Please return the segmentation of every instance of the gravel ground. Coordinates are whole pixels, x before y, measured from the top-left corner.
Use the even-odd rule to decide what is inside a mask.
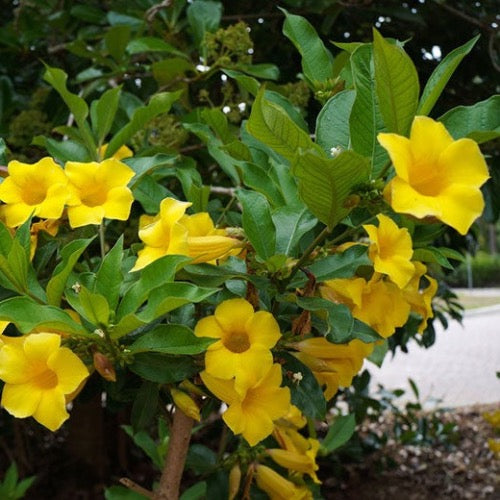
[[[500,459],[490,451],[487,442],[495,434],[491,425],[484,420],[483,413],[500,410],[500,403],[492,405],[480,405],[458,408],[442,414],[443,421],[456,423],[459,431],[459,442],[450,448],[446,443],[435,446],[403,446],[390,440],[385,448],[369,457],[363,464],[348,466],[345,480],[340,482],[332,480],[323,485],[331,492],[324,496],[330,500],[393,500],[458,499],[500,499]],[[392,418],[389,414],[382,423],[376,423],[378,431],[392,428]],[[386,464],[393,464],[390,468]]]

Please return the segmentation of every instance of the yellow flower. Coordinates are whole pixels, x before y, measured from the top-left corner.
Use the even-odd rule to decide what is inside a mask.
[[[428,319],[433,317],[432,300],[436,293],[438,288],[438,284],[437,281],[428,275],[425,275],[427,269],[425,265],[419,262],[415,262],[415,272],[410,281],[403,290],[404,297],[411,307],[411,311],[415,312],[421,316],[422,320],[418,328],[418,332],[421,333],[427,328]],[[425,276],[429,283],[425,289],[421,290],[420,287],[420,281],[422,276]]]
[[[244,388],[236,389],[234,380],[226,380],[214,377],[206,371],[201,372],[200,375],[206,387],[218,398],[227,404],[228,408],[223,415],[224,421],[235,434],[241,434],[251,446],[255,445],[273,432],[274,422],[288,413],[290,406],[290,392],[288,388],[280,387],[282,379],[280,364],[273,364],[261,379]]]
[[[410,311],[410,306],[405,299],[402,291],[394,284],[375,276],[368,282],[361,278],[335,279],[326,281],[324,286],[320,287],[320,292],[323,298],[346,304],[350,309],[354,317],[369,325],[383,337],[386,338],[392,335],[397,327],[403,326],[407,321]]]
[[[494,454],[497,458],[500,458],[500,439],[490,438],[488,440],[488,446],[489,448]]]
[[[484,203],[480,187],[489,178],[487,166],[478,146],[473,140],[465,138],[454,141],[442,123],[423,116],[416,116],[413,122],[409,139],[392,133],[379,133],[378,138],[379,142],[388,152],[394,165],[396,175],[387,185],[385,194],[395,212],[409,214],[421,219],[431,215],[452,227],[462,234],[466,234],[473,222],[483,211]]]
[[[75,162],[67,162],[65,168],[66,174],[70,182],[69,186],[73,197],[68,203],[68,216],[71,227],[75,228],[91,224],[100,224],[104,218],[123,220],[128,219],[133,201],[133,195],[127,185],[134,175],[133,170],[123,163],[113,158],[109,158],[100,163],[94,162],[83,163]]]
[[[183,202],[170,198],[164,198],[160,205],[160,211],[158,215],[154,217],[150,216],[142,216],[139,225],[139,238],[145,243],[145,247],[138,252],[138,258],[132,272],[143,268],[152,262],[166,255],[176,254],[179,255],[188,255],[187,233],[187,229],[179,223],[186,210],[191,204],[187,202]]]
[[[175,388],[171,388],[170,392],[173,400],[176,406],[186,415],[194,420],[199,422],[201,419],[199,407],[189,394],[183,391]]]
[[[312,500],[313,497],[311,492],[304,486],[298,486],[292,482],[286,479],[272,469],[264,465],[259,464],[255,466],[256,471],[255,475],[257,486],[268,494],[271,500]]]
[[[358,339],[354,339],[346,344],[334,344],[321,337],[315,337],[296,342],[291,345],[300,352],[293,353],[296,358],[309,367],[320,385],[325,386],[325,399],[330,400],[335,394],[340,386],[347,387],[351,385],[353,377],[358,373],[362,366],[365,358],[370,355],[373,350],[374,344],[370,343],[364,343]]]
[[[195,327],[194,332],[197,337],[207,337],[219,339],[208,347],[205,356],[205,362],[206,372],[215,377],[227,380],[236,377],[236,387],[239,388],[241,384],[246,384],[262,377],[272,365],[273,359],[270,349],[274,346],[281,336],[278,323],[270,313],[265,311],[254,312],[252,305],[244,299],[237,298],[224,301],[218,305],[213,315],[201,319]]]
[[[6,343],[0,351],[0,378],[5,382],[1,403],[4,408],[15,417],[20,418],[32,416],[41,424],[53,431],[59,428],[69,416],[66,410],[66,401],[65,396],[71,394],[89,374],[87,369],[80,359],[68,348],[60,347],[61,338],[58,334],[46,333],[37,333],[22,337],[22,341]]]
[[[128,158],[133,157],[133,151],[125,145],[123,145],[110,157],[119,160],[120,160]],[[99,148],[98,153],[100,158],[104,158],[108,145],[109,144],[104,144]]]
[[[5,203],[0,209],[0,215],[8,227],[16,227],[24,223],[32,215],[42,218],[56,219],[61,216],[66,203],[69,197],[68,182],[63,170],[52,158],[46,157],[34,164],[27,164],[16,161],[9,162],[8,167],[9,176],[0,184],[0,200]]]
[[[482,414],[483,418],[495,429],[500,429],[500,409],[490,412],[486,412]]]
[[[268,449],[267,452],[274,461],[279,465],[295,472],[308,474],[315,483],[321,483],[316,474],[319,467],[316,463],[316,458],[320,445],[318,440],[311,438],[306,438],[293,429],[287,429],[276,425],[273,434],[282,449]]]
[[[207,212],[203,212],[192,215],[184,215],[179,222],[187,229],[188,233],[187,244],[188,242],[188,255],[194,259],[193,263],[211,262],[224,257],[231,253],[238,252],[242,245],[239,240],[226,236],[226,231],[223,229],[216,229],[212,220]]]
[[[409,232],[406,228],[399,228],[393,220],[380,213],[377,217],[379,223],[378,227],[371,225],[365,225],[363,226],[369,236],[371,242],[369,248],[369,256],[373,263],[375,271],[381,273],[388,275],[391,280],[401,288],[405,287],[412,277],[415,271],[415,265],[410,261],[413,253],[412,242]]]
[[[162,256],[174,254],[189,256],[193,258],[193,263],[210,262],[228,255],[242,245],[239,240],[226,236],[226,231],[222,229],[216,229],[208,213],[204,212],[192,215],[185,215],[186,210],[192,203],[178,201],[172,198],[165,198],[160,205],[160,213],[154,217],[148,216],[142,216],[140,222],[139,237],[146,245],[138,254],[138,259],[132,271],[139,270]]]

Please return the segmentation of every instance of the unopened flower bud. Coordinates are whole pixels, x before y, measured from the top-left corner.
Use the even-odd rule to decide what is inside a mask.
[[[184,414],[196,421],[200,421],[201,419],[199,408],[195,401],[185,392],[174,388],[170,390],[174,403]]]
[[[229,485],[228,500],[233,500],[237,495],[239,490],[241,479],[241,471],[240,467],[237,462],[232,468],[229,474]]]
[[[99,352],[95,352],[93,356],[94,367],[99,374],[107,381],[116,382],[116,373],[113,365],[107,356]]]

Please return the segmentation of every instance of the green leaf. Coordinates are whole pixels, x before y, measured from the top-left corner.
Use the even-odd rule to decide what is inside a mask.
[[[132,438],[134,442],[151,460],[154,465],[160,470],[163,468],[163,460],[160,454],[160,447],[150,435],[148,431],[144,430],[140,430],[134,433],[133,427],[124,425],[122,427],[125,432]]]
[[[210,473],[217,468],[217,460],[218,462],[217,454],[208,447],[201,444],[192,444],[189,449],[186,460],[186,468],[198,475]]]
[[[161,201],[165,198],[173,194],[161,184],[156,181],[152,176],[144,175],[137,182],[133,182],[132,187],[133,198],[140,203],[147,214],[155,214],[159,213]]]
[[[102,145],[111,128],[117,111],[121,93],[121,87],[117,87],[108,90],[96,101],[93,102],[91,108],[91,119],[94,132],[97,138],[98,145]]]
[[[115,310],[118,304],[120,288],[124,278],[121,270],[121,266],[123,257],[123,234],[111,250],[106,254],[96,274],[96,278],[94,292],[102,295],[106,298],[111,310]]]
[[[128,347],[132,353],[144,352],[148,351],[179,355],[192,355],[199,354],[206,351],[207,347],[216,340],[211,338],[196,337],[191,329],[182,325],[169,324],[167,325],[160,325],[140,336],[133,344]]]
[[[174,280],[176,272],[193,259],[188,257],[179,255],[166,255],[154,261],[140,271],[140,279],[130,287],[124,295],[119,305],[117,312],[117,318],[119,319],[128,314],[135,312],[147,299],[150,293],[155,289],[166,283]]]
[[[375,89],[375,79],[373,67],[372,47],[366,44],[357,48],[351,56],[351,65],[356,96],[349,119],[349,128],[352,148],[358,153],[371,159],[372,169],[371,177],[376,177],[382,168],[389,159],[387,153],[377,141],[377,134],[384,130],[384,123],[380,110]]]
[[[373,45],[375,76],[375,85],[381,113],[388,131],[407,136],[418,106],[419,90],[419,81],[417,71],[411,59],[402,48],[385,40],[375,28],[373,32],[374,40]]]
[[[4,139],[0,137],[0,164],[4,166],[7,165],[7,146]],[[1,114],[1,109],[0,112]]]
[[[290,14],[284,9],[279,9],[286,14],[286,18],[283,27],[283,34],[289,38],[302,56],[302,67],[304,74],[309,81],[314,85],[315,82],[326,82],[333,77],[333,58],[330,52],[326,48],[313,26],[303,17],[296,15]]]
[[[367,254],[367,247],[363,245],[356,245],[347,249],[343,252],[331,255],[323,259],[316,261],[308,267],[309,271],[315,276],[318,282],[324,281],[336,278],[347,278],[352,277],[360,266],[370,266],[371,262]]]
[[[120,147],[128,142],[136,132],[140,130],[151,120],[160,114],[168,112],[175,101],[178,100],[183,91],[177,91],[175,92],[164,92],[153,95],[148,104],[148,105],[137,108],[133,113],[129,122],[119,131],[115,134],[109,143],[106,152],[106,158],[111,157]]]
[[[334,158],[321,157],[311,152],[298,153],[292,166],[292,171],[299,181],[299,193],[303,201],[314,215],[331,229],[349,213],[352,208],[348,202],[348,198],[358,185],[368,180],[369,172],[369,163],[367,159],[352,151],[344,151]]]
[[[283,385],[289,386],[291,393],[291,400],[302,412],[306,416],[314,419],[323,420],[326,412],[326,402],[321,388],[310,369],[291,354],[287,352],[279,352],[279,358],[284,360],[283,369],[285,374],[292,373],[301,373],[302,379],[298,382],[286,374],[283,378]]]
[[[428,246],[424,248],[418,248],[414,250],[413,255],[413,259],[418,261],[436,263],[445,268],[452,270],[455,268],[449,261],[445,254],[441,252],[439,248]]]
[[[387,353],[389,349],[388,341],[384,340],[381,344],[380,342],[375,343],[374,348],[371,354],[366,358],[372,362],[379,367],[381,367]]]
[[[131,415],[131,421],[134,431],[146,428],[155,416],[158,408],[159,398],[159,384],[148,381],[144,381],[136,394],[132,408]]]
[[[120,63],[122,60],[125,53],[126,48],[130,38],[131,28],[127,25],[118,25],[111,28],[105,33],[104,42],[107,49],[109,53],[113,58],[116,62]]]
[[[299,149],[307,150],[312,149],[321,150],[318,146],[314,144],[310,138],[308,133],[295,124],[282,108],[274,103],[264,99],[264,89],[261,89],[258,94],[253,104],[250,117],[247,123],[247,129],[249,133],[291,162]]]
[[[84,286],[82,284],[78,292],[72,289],[68,289],[65,295],[66,299],[77,312],[88,321],[97,327],[108,327],[110,311],[109,305],[105,297],[99,294],[93,293]]]
[[[435,104],[452,75],[462,60],[472,49],[480,37],[480,34],[473,38],[463,45],[453,50],[448,54],[444,58],[434,70],[427,82],[421,96],[417,112],[417,114],[427,116],[433,108]]]
[[[270,174],[270,170],[254,163],[246,162],[238,169],[245,185],[262,194],[266,197],[268,201],[273,207],[285,205],[285,201],[281,192],[280,188]]]
[[[260,86],[260,82],[254,78],[246,75],[238,71],[227,69],[223,69],[223,72],[230,77],[236,80],[240,87],[254,96],[258,94]]]
[[[139,353],[134,356],[134,361],[129,367],[130,370],[146,380],[163,384],[177,382],[190,377],[198,372],[199,368],[192,358],[186,356],[178,357],[166,355],[158,353]]]
[[[296,297],[296,302],[298,306],[306,310],[313,311],[319,311],[326,315],[326,321],[328,328],[325,337],[330,341],[334,343],[346,343],[356,338],[364,342],[369,343],[377,341],[381,339],[380,335],[369,326],[353,317],[349,309],[343,304],[337,304],[325,299],[317,297]]]
[[[88,162],[92,159],[87,148],[79,142],[69,139],[62,141],[58,141],[48,137],[40,136],[36,136],[32,142],[33,145],[37,145],[45,148],[50,155],[61,162],[73,161]]]
[[[131,55],[144,52],[164,52],[178,55],[186,57],[184,53],[180,51],[170,44],[166,42],[162,39],[157,37],[144,37],[136,38],[130,41],[126,47],[126,51]]]
[[[242,189],[237,189],[236,193],[242,205],[242,223],[244,231],[255,250],[258,256],[265,260],[274,255],[276,244],[276,230],[271,215],[270,205],[265,197],[259,193]]]
[[[44,74],[44,80],[52,86],[57,91],[72,113],[79,128],[89,153],[95,157],[97,148],[89,126],[86,121],[89,111],[87,104],[84,99],[77,95],[70,92],[67,88],[66,84],[68,75],[62,70],[45,65],[46,70]]]
[[[339,448],[349,441],[349,440],[354,433],[356,424],[354,414],[350,414],[344,416],[340,415],[336,417],[333,423],[330,427],[327,434],[321,443],[322,448],[328,453],[330,453]]]
[[[143,177],[154,173],[155,170],[165,167],[174,167],[179,161],[179,155],[175,154],[157,154],[153,156],[139,157],[128,158],[124,160],[124,163],[131,167],[135,174],[133,179],[130,184],[133,188]]]
[[[15,324],[18,329],[23,333],[30,333],[36,328],[38,329],[43,328],[59,330],[69,334],[87,334],[86,330],[81,325],[76,322],[65,312],[57,307],[40,304],[27,297],[13,297],[0,302],[0,320],[9,321]]]
[[[458,139],[463,137],[467,137],[472,139],[479,143],[486,142],[500,137],[500,95],[494,95],[487,99],[479,102],[471,106],[459,106],[449,111],[439,118],[454,138]]]
[[[207,486],[206,481],[201,481],[197,483],[185,490],[180,497],[180,500],[201,500],[206,498]]]
[[[329,155],[332,147],[344,149],[349,149],[350,145],[350,140],[349,119],[356,96],[355,90],[344,90],[335,95],[328,100],[319,113],[316,122],[316,141],[324,150]]]
[[[279,79],[280,74],[279,69],[276,65],[267,63],[263,63],[259,64],[239,64],[237,68],[254,77],[262,79],[276,80]]]
[[[299,243],[302,237],[317,224],[317,218],[316,220],[305,206],[298,205],[292,206],[283,206],[272,212],[272,218],[276,231],[276,248],[275,253],[282,254],[293,257],[297,257],[299,252]]]
[[[69,276],[80,256],[88,246],[94,239],[93,237],[89,239],[82,239],[72,241],[61,250],[61,260],[55,268],[51,278],[47,284],[46,290],[48,303],[55,306],[59,306],[61,302],[61,298],[63,294]]]
[[[114,486],[107,488],[104,492],[104,496],[105,500],[147,500],[148,497],[133,491],[125,487],[121,486]]]
[[[213,32],[218,29],[222,13],[222,4],[218,2],[206,0],[196,0],[187,8],[187,18],[193,32],[196,44],[199,45],[203,41],[205,32]]]

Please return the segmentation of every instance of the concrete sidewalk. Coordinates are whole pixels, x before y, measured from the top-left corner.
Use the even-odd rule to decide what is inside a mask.
[[[421,400],[429,409],[440,399],[439,407],[452,407],[476,404],[500,403],[500,380],[495,373],[500,370],[500,305],[493,305],[488,307],[466,310],[462,326],[451,319],[447,330],[443,330],[439,322],[435,321],[436,333],[436,343],[429,349],[420,348],[414,341],[409,346],[409,354],[398,352],[392,360],[389,352],[380,369],[371,363],[365,364],[372,374],[371,391],[376,392],[378,382],[388,389],[403,388],[408,400],[413,398],[407,379],[412,378],[419,388]]]

